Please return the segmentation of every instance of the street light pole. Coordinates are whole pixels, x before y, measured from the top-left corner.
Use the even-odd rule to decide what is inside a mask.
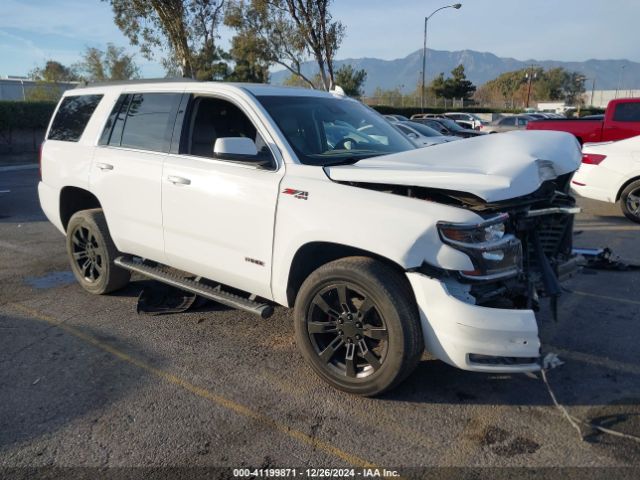
[[[529,108],[531,91],[532,81],[534,77],[534,73],[533,71],[534,65],[530,65],[529,69],[526,75],[526,77],[528,81],[527,96],[526,101],[526,108]],[[535,77],[537,77],[537,73],[535,73]]]
[[[438,8],[429,15],[424,18],[424,34],[422,62],[422,70],[421,93],[421,112],[424,113],[425,103],[425,92],[426,88],[425,83],[426,59],[427,36],[427,32],[428,20],[436,13],[441,10],[448,8],[460,9],[462,5],[461,3],[457,3]]]

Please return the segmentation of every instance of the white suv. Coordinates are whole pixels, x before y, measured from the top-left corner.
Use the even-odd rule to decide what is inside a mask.
[[[396,385],[412,371],[425,349],[441,360],[464,369],[487,372],[517,372],[539,370],[540,343],[535,315],[539,295],[558,296],[558,280],[571,270],[571,243],[574,200],[568,193],[570,179],[582,156],[573,136],[556,132],[524,132],[472,139],[419,150],[380,115],[359,102],[334,93],[260,85],[184,82],[139,82],[90,87],[66,92],[53,116],[42,151],[40,202],[47,216],[66,237],[71,267],[79,283],[90,293],[104,294],[126,286],[133,271],[268,318],[275,304],[293,307],[297,344],[313,369],[330,384],[354,394],[375,395]]]

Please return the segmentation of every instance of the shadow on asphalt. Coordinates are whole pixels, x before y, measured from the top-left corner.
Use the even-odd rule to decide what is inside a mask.
[[[131,365],[61,329],[42,322],[24,317],[2,316],[0,320],[0,453],[6,452],[19,445],[27,445],[30,440],[61,430],[81,417],[89,418],[89,425],[97,425],[108,407],[127,395],[131,391],[138,390],[150,378],[143,370]],[[149,358],[150,354],[128,340],[125,344],[116,337],[102,333],[89,327],[82,326],[82,332],[117,348],[129,352],[136,357]],[[161,359],[153,359],[154,363],[161,367]],[[124,422],[133,422],[133,418],[122,418]]]
[[[437,360],[423,360],[409,378],[397,388],[381,397],[385,400],[426,404],[454,404],[510,406],[552,406],[553,404],[538,372],[530,376],[523,374],[491,374],[462,371]],[[603,388],[600,381],[595,379],[611,379],[620,374],[616,370],[604,367],[595,367],[584,362],[573,360],[566,360],[566,364],[547,373],[548,378],[561,404],[568,406],[577,406],[598,407],[610,402],[632,406],[636,409],[640,406],[640,389],[627,386],[618,393],[608,385],[604,391],[597,392],[597,388]],[[638,375],[627,372],[623,374],[627,382],[638,384]],[[624,395],[624,402],[620,397],[616,395]]]
[[[160,284],[156,281],[148,279],[142,280],[134,280],[130,282],[128,286],[123,289],[113,293],[111,295],[124,298],[138,298],[143,289],[148,288],[152,289]],[[203,299],[204,303],[200,306],[187,310],[193,312],[219,312],[233,310],[229,307],[212,301],[207,301]]]

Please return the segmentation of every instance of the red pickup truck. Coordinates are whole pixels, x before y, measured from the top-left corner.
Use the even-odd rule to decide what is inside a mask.
[[[574,134],[580,143],[611,141],[619,140],[640,135],[640,98],[612,99],[608,104],[603,119],[588,118],[580,119],[549,119],[529,121],[527,125],[527,130],[549,130],[562,131]]]

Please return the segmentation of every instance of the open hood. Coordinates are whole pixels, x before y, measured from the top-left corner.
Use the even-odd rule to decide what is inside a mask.
[[[539,188],[542,182],[576,170],[582,161],[580,147],[574,136],[565,132],[543,131],[515,131],[513,132],[482,136],[464,140],[362,160],[355,164],[324,167],[327,174],[333,181],[415,186],[470,193],[488,202],[496,202],[530,194]]]

